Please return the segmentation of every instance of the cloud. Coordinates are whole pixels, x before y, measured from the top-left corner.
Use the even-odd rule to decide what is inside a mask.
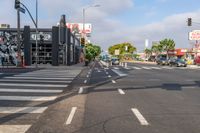
[[[116,26],[115,24],[111,29],[107,30],[106,31],[107,26],[104,27],[106,28],[101,27],[106,30],[103,31],[105,32],[97,33],[95,32],[94,38],[93,39],[102,44],[102,47],[106,49],[112,44],[119,43],[124,41],[128,41],[133,43],[140,50],[144,49],[144,45],[145,39],[149,39],[151,43],[151,41],[157,41],[161,40],[165,38],[171,38],[175,40],[177,49],[178,48],[183,48],[190,47],[188,39],[188,32],[194,29],[197,29],[197,26],[193,25],[193,27],[188,27],[186,22],[188,17],[191,17],[197,19],[195,20],[200,20],[200,10],[196,10],[198,11],[188,13],[176,14],[169,16],[158,22],[153,23],[138,27],[126,27],[119,23],[115,22]],[[113,22],[110,22],[111,26]]]
[[[200,9],[193,12],[174,14],[166,17],[159,21],[141,26],[128,25],[116,17],[120,14],[126,13],[126,9],[134,8],[134,0],[115,0],[113,3],[113,0],[94,0],[92,4],[99,4],[102,6],[98,8],[91,8],[86,10],[86,22],[92,23],[93,27],[93,31],[91,39],[93,42],[99,44],[103,49],[107,49],[111,45],[118,43],[125,42],[130,42],[134,44],[140,50],[144,48],[145,39],[149,39],[151,41],[158,41],[165,38],[170,38],[174,39],[178,47],[189,47],[188,32],[194,29],[198,29],[198,25],[193,24],[193,27],[188,27],[186,22],[188,17],[192,17],[194,21],[200,22]],[[55,2],[51,2],[48,0],[39,0],[39,26],[43,28],[50,28],[58,22],[62,14],[66,14],[68,22],[82,22],[82,8],[90,4],[86,3],[83,3],[83,0],[74,0],[71,2],[64,0],[60,0]],[[1,6],[2,4],[0,15],[0,23],[6,23],[11,24],[11,27],[16,27],[16,11],[14,8],[14,2],[10,0],[1,0]],[[21,15],[22,26],[25,25],[30,25],[34,27],[28,15]],[[31,10],[32,13],[36,11],[31,7],[31,3],[26,3]],[[149,12],[149,16],[154,15],[154,12]]]

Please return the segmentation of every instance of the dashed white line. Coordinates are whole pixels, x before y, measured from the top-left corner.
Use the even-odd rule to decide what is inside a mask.
[[[121,95],[125,95],[125,93],[122,89],[118,89],[118,91]]]
[[[86,85],[87,81],[87,80],[85,80],[84,82]]]
[[[79,92],[77,93],[82,94],[83,92],[83,87],[80,87]]]
[[[114,80],[112,80],[112,83],[116,83],[116,81]]]
[[[89,76],[90,75],[87,75],[87,79]]]
[[[77,109],[77,107],[72,107],[70,114],[66,122],[66,126],[67,125],[71,124],[73,118]]]
[[[111,78],[113,76],[109,75],[108,74],[108,78]]]
[[[108,74],[108,72],[105,73]]]
[[[134,108],[131,109],[132,111],[139,121],[141,125],[148,126],[149,124],[147,121],[139,111],[138,109]]]

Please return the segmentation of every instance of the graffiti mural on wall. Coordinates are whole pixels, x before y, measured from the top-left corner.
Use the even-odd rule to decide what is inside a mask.
[[[0,35],[0,65],[4,65],[6,64],[13,65],[17,65],[17,33],[6,32],[5,30],[5,32],[1,32]],[[20,39],[21,37],[20,41],[22,45],[23,40],[21,36]],[[22,53],[22,48],[21,51]]]

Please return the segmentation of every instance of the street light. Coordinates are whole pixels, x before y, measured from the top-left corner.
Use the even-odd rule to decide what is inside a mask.
[[[83,26],[82,37],[85,38],[85,13],[86,9],[93,7],[100,7],[100,5],[92,5],[88,6],[84,8],[83,9]]]
[[[38,0],[36,0],[36,62],[35,60],[36,64],[36,69],[38,66],[38,42],[37,38],[38,34]]]

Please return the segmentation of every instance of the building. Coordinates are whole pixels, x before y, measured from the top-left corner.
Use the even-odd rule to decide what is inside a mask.
[[[71,31],[70,33],[70,29],[66,28],[66,34],[64,34],[64,39],[65,37],[66,42],[62,43],[60,41],[60,28],[56,26],[51,27],[53,28],[45,29],[38,29],[38,36],[37,34],[38,45],[37,64],[50,64],[55,66],[62,65],[70,65],[78,63],[81,50],[80,41]],[[13,65],[16,65],[17,61],[17,50],[18,52],[17,45],[17,29],[15,28],[1,28],[0,31],[0,59],[4,58],[6,62],[8,62]],[[20,44],[22,59],[24,63],[24,65],[28,66],[32,65],[36,63],[36,29],[32,29],[28,26],[24,26],[26,27],[20,29],[21,34],[20,36],[21,44]]]

